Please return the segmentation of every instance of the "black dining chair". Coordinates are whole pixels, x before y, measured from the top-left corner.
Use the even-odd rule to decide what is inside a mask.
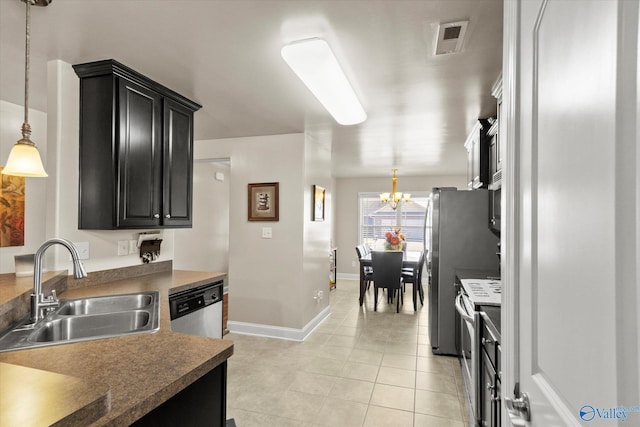
[[[367,254],[371,252],[371,248],[366,242],[362,244],[362,245],[364,249],[365,254]]]
[[[377,311],[378,291],[379,288],[387,288],[389,298],[396,297],[396,311],[399,312],[400,302],[403,303],[402,284],[402,274],[403,252],[399,251],[372,251],[371,255],[373,271],[374,295],[374,311]]]
[[[413,285],[415,291],[413,295],[417,294],[419,297],[421,305],[424,305],[424,292],[422,282],[422,273],[427,251],[423,250],[420,255],[418,265],[414,268],[403,268],[402,275],[403,281],[403,285],[409,283]],[[414,306],[414,311],[417,311],[417,301],[415,297],[413,302]]]
[[[373,281],[373,270],[371,266],[360,266],[360,268],[364,270],[364,280],[367,291],[370,286],[371,281]],[[355,248],[359,261],[362,256],[367,255],[366,249],[364,245],[359,245]]]

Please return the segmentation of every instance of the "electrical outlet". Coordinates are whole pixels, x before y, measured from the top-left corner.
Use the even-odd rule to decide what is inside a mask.
[[[354,261],[352,261],[352,267],[358,267],[358,262]]]
[[[122,240],[118,241],[118,248],[117,252],[118,256],[123,256],[128,255],[129,251],[129,244],[127,240]]]
[[[137,241],[135,240],[129,240],[129,249],[128,253],[130,254],[134,254],[138,252],[137,243]]]
[[[74,242],[74,246],[76,247],[79,257],[80,260],[85,260],[89,259],[89,242]],[[69,260],[71,260],[71,257],[69,257]]]
[[[262,230],[262,238],[272,239],[272,228],[270,227],[263,227]]]

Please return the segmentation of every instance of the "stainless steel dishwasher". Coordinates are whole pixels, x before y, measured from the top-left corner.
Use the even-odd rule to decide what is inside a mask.
[[[223,288],[224,281],[220,280],[212,283],[200,286],[184,291],[169,295],[171,325],[172,331],[183,333],[210,337],[213,338],[222,338],[222,322]]]

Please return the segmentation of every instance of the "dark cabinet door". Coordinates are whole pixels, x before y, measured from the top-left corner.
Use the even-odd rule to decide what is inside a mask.
[[[490,142],[489,143],[489,176],[492,183],[495,175],[498,170],[499,154],[499,145],[497,131],[497,125],[494,131],[494,126],[492,126],[489,133]]]
[[[162,221],[164,226],[177,227],[191,227],[192,191],[192,185],[193,175],[192,171],[193,159],[192,147],[193,117],[193,111],[169,99],[164,100],[164,124],[163,128],[164,138],[164,188]]]
[[[124,79],[118,79],[118,99],[119,113],[117,140],[119,189],[117,202],[118,210],[117,227],[152,227],[160,224],[160,205],[162,198],[162,137],[161,133],[162,113],[162,97],[156,92]]]

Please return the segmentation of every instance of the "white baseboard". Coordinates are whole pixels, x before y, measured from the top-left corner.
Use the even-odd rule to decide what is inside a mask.
[[[231,321],[227,321],[227,327],[230,332],[245,335],[250,335],[301,342],[318,326],[330,315],[330,306],[327,306],[303,328],[299,329],[266,325],[241,322]]]
[[[359,274],[337,273],[337,279],[355,280],[359,280],[360,279]]]

